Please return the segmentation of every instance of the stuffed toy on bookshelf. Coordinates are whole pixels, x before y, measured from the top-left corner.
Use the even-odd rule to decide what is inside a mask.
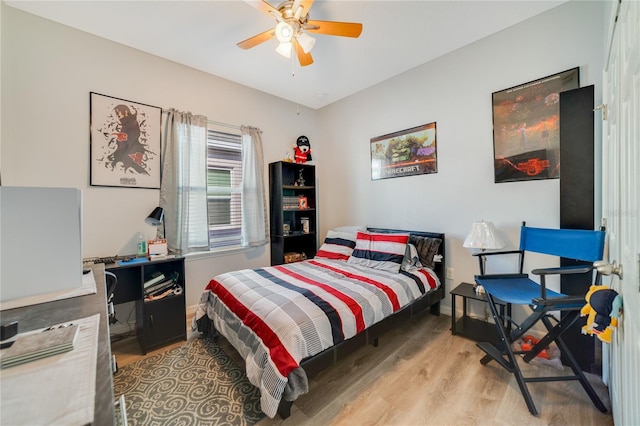
[[[308,161],[312,161],[310,141],[307,137],[303,135],[297,138],[296,145],[294,148],[294,156],[295,162],[300,164],[304,164]]]

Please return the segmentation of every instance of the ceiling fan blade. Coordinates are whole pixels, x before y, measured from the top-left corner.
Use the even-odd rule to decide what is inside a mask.
[[[247,0],[246,2],[252,6],[260,10],[264,13],[270,16],[281,17],[282,15],[280,11],[272,6],[265,0],[258,0],[260,1],[252,0],[254,1]]]
[[[329,21],[309,20],[305,26],[306,31],[314,33],[329,35],[349,37],[358,38],[362,31],[362,24],[360,23]]]
[[[314,2],[314,0],[300,0],[300,4],[303,8],[302,16],[304,16],[308,14],[310,9]]]
[[[312,64],[313,63],[313,59],[310,53],[305,53],[304,51],[295,38],[292,41],[297,54],[298,59],[301,66],[307,66]]]
[[[274,29],[270,29],[262,33],[256,35],[238,43],[237,42],[237,46],[243,49],[249,49],[270,39],[275,37],[275,33]]]

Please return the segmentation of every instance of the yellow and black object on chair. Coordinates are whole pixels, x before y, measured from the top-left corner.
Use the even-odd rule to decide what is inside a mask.
[[[499,337],[497,346],[487,342],[481,342],[476,345],[487,354],[480,360],[483,365],[495,361],[514,375],[529,411],[537,417],[538,413],[526,383],[578,380],[594,404],[602,412],[606,413],[607,409],[588,381],[562,337],[563,333],[580,317],[580,311],[585,301],[585,296],[568,296],[546,288],[546,277],[551,275],[574,274],[589,274],[589,279],[598,284],[601,277],[592,264],[574,266],[543,268],[533,269],[531,273],[539,277],[539,283],[530,279],[528,274],[523,272],[525,253],[534,252],[592,263],[603,259],[605,236],[604,230],[551,229],[526,227],[524,223],[521,228],[519,249],[499,252],[487,252],[475,254],[488,258],[505,254],[518,255],[517,273],[507,274],[486,274],[484,262],[479,258],[480,274],[475,277],[476,284],[483,286]],[[519,355],[523,355],[523,361],[528,363],[549,346],[550,342],[555,342],[562,352],[568,365],[573,372],[573,376],[525,377],[518,364]],[[532,312],[524,321],[508,333],[501,325],[503,321],[496,306],[496,300],[514,305],[528,305]],[[524,336],[537,322],[542,322],[547,330],[547,334],[526,350],[515,351],[512,347],[513,343]],[[559,311],[564,313],[559,322],[551,313]]]

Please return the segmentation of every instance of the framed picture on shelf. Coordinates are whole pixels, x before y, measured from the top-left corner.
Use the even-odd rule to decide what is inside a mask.
[[[560,178],[560,165],[559,150],[560,146],[559,129],[559,110],[560,92],[579,88],[579,68],[575,68],[493,93],[492,97],[495,183],[556,178]]]
[[[161,108],[91,92],[90,94],[90,186],[103,186],[160,189]]]
[[[299,209],[308,209],[308,204],[307,197],[305,196],[301,196],[298,198],[299,206],[298,204]]]
[[[423,125],[389,134],[376,137],[370,140],[371,160],[371,176],[372,180],[415,175],[437,173],[436,122]]]

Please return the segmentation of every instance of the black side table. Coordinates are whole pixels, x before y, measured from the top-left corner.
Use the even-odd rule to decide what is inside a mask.
[[[451,331],[452,335],[459,335],[480,342],[480,341],[493,343],[497,343],[499,337],[494,324],[480,320],[472,318],[467,315],[467,300],[470,299],[486,302],[485,294],[476,294],[474,285],[472,284],[463,282],[454,289],[450,291],[451,297],[452,320]],[[503,326],[509,331],[511,327],[511,304],[496,300],[496,304],[500,310],[500,314],[504,319],[505,311],[509,319],[504,321]],[[462,297],[463,305],[463,313],[461,318],[456,321],[456,296]]]

